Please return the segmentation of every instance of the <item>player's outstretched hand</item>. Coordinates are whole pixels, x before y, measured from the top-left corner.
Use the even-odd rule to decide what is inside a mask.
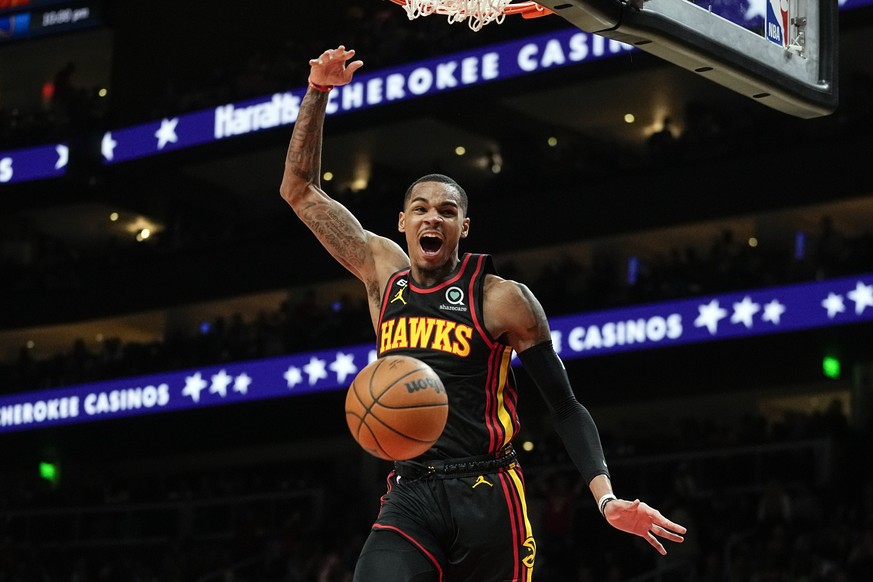
[[[342,44],[335,49],[326,50],[318,57],[309,61],[311,67],[309,81],[317,85],[334,86],[344,85],[350,82],[355,71],[364,65],[361,60],[349,62],[355,55],[355,49],[346,49]]]
[[[604,514],[609,524],[618,529],[641,537],[663,556],[667,553],[658,537],[678,543],[683,542],[686,528],[666,518],[657,510],[638,499],[632,502],[620,499],[616,499],[606,504]]]

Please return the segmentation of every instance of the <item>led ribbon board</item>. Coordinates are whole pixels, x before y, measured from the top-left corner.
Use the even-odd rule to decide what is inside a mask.
[[[601,59],[630,50],[631,46],[574,29],[567,29],[521,40],[452,54],[370,73],[357,74],[352,83],[336,88],[330,93],[327,114],[331,116],[359,111],[450,91]],[[259,132],[295,123],[306,87],[218,107],[104,133],[101,142],[101,155],[105,164],[113,164]]]
[[[94,0],[19,0],[12,2],[0,0],[0,43],[35,37],[44,36],[102,25],[100,11],[100,3]]]
[[[699,15],[699,7],[685,0],[649,0],[643,13],[636,16],[616,13],[600,20],[601,24],[582,22],[583,26],[619,28],[598,34],[570,29],[446,56],[374,73],[357,75],[352,85],[341,87],[331,93],[328,115],[341,114],[442,92],[535,73],[545,70],[598,60],[628,51],[632,47],[624,42],[640,42],[641,38],[627,32],[633,27],[653,30],[645,34],[663,35],[662,27],[674,33],[679,25],[654,9],[672,2],[679,12],[691,12],[711,23],[720,17],[719,26],[741,35],[735,28],[743,28],[744,38],[750,26],[765,26],[763,19],[734,22],[719,14]],[[92,152],[108,165],[215,142],[295,123],[305,87],[272,95],[106,132],[99,139],[100,152]],[[58,177],[65,174],[67,154],[50,153],[66,145],[47,145],[34,148],[0,152],[0,185],[31,180]],[[810,79],[808,70],[806,80],[793,80],[790,88],[801,93],[800,104],[787,93],[785,106],[798,108],[803,115],[815,116],[830,112],[836,104],[836,85],[820,86],[817,79]],[[713,42],[706,35],[691,33],[686,41],[692,48],[672,47],[674,51],[700,51],[693,44],[709,45]],[[759,47],[755,50],[784,57],[785,49],[760,34],[760,43],[769,43],[772,47]],[[873,0],[839,0],[840,10],[873,5]],[[745,84],[768,82],[767,69],[756,69],[765,76],[742,80]],[[580,5],[563,3],[565,12]],[[640,46],[653,52],[655,47],[650,43]],[[606,39],[608,33],[623,41]],[[693,61],[696,68],[709,66]],[[544,5],[557,2],[543,0]],[[753,0],[759,3],[772,0]]]
[[[69,157],[69,145],[61,143],[22,149],[4,152],[0,152],[0,185],[49,178],[61,177],[66,174]]]
[[[644,305],[561,317],[550,320],[554,343],[563,360],[703,342],[732,339],[873,321],[873,273],[854,277]],[[233,404],[347,388],[359,370],[376,357],[374,346],[370,344],[243,362],[5,396],[0,399],[0,433],[139,415],[180,411],[225,404]]]

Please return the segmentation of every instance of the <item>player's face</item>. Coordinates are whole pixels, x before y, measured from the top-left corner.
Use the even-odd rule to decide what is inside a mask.
[[[399,231],[405,233],[409,255],[413,266],[423,270],[435,270],[451,262],[451,268],[457,260],[459,240],[467,235],[469,228],[469,221],[460,205],[458,192],[450,185],[437,182],[423,182],[414,187],[409,201],[399,218]]]

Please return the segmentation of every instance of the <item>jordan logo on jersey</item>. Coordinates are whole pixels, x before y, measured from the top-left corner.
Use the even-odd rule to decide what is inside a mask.
[[[399,300],[400,301],[405,305],[406,305],[406,301],[402,296],[404,289],[402,288],[397,291],[397,292],[394,296],[390,301],[389,303],[394,303],[394,302]]]

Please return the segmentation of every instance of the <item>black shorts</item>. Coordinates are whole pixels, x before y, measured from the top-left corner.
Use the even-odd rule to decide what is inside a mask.
[[[451,582],[483,582],[530,581],[532,574],[536,549],[527,513],[522,472],[515,460],[508,464],[486,472],[430,473],[412,476],[400,466],[388,476],[388,492],[382,497],[380,512],[370,537],[381,536],[380,543],[366,543],[354,579],[359,582],[380,581],[436,580]],[[403,573],[403,565],[397,563],[397,556],[404,556],[421,561],[422,555],[429,564],[421,564],[419,569],[432,568],[433,574],[428,577],[418,577]],[[386,540],[397,548],[410,545],[417,549],[417,553],[387,552]],[[386,564],[380,556],[391,556],[392,564]],[[395,534],[388,538],[383,532]]]

